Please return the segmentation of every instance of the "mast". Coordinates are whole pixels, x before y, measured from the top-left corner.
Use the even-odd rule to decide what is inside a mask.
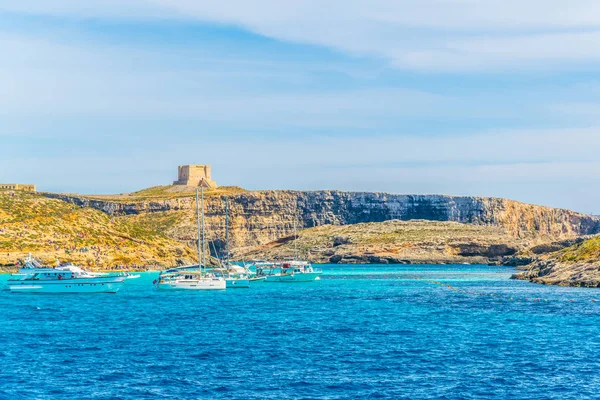
[[[205,229],[205,217],[204,196],[204,187],[201,187],[201,206],[202,210],[201,219],[202,241],[202,265],[206,267],[206,250]]]
[[[225,197],[226,220],[226,252],[225,259],[229,269],[229,206],[228,197]]]
[[[297,261],[298,258],[297,247],[297,213],[295,213],[294,216],[294,257]]]
[[[202,275],[203,271],[203,267],[201,263],[201,237],[200,224],[199,203],[199,195],[198,188],[196,188],[196,214],[197,218],[198,238],[197,243],[198,261],[200,269]]]

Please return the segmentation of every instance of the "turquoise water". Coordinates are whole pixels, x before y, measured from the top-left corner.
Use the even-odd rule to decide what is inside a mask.
[[[334,266],[325,266],[322,281],[304,284],[260,283],[251,288],[220,292],[156,292],[150,284],[157,274],[145,274],[115,295],[30,295],[0,292],[0,398],[242,398],[249,399],[322,398],[467,399],[504,398],[557,399],[599,398],[600,389],[600,290],[550,287],[508,280],[513,270],[483,266]]]

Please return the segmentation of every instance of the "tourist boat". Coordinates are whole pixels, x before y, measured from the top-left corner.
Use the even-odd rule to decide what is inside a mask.
[[[20,293],[116,293],[122,286],[126,278],[121,276],[114,276],[89,272],[71,264],[65,264],[54,267],[44,266],[30,255],[25,261],[24,265],[17,274],[13,274],[7,282],[7,287],[11,292]]]
[[[205,260],[204,233],[204,197],[202,188],[202,236],[201,229],[199,209],[199,198],[198,189],[196,189],[196,210],[198,225],[198,264],[170,269],[160,273],[158,279],[154,281],[158,289],[173,290],[221,290],[226,289],[226,282],[224,278],[209,272],[205,271],[204,265],[206,264]]]

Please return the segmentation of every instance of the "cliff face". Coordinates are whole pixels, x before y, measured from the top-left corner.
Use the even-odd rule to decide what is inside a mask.
[[[577,213],[566,210],[525,204],[506,199],[475,197],[458,197],[438,195],[395,195],[391,194],[331,191],[257,191],[232,194],[229,198],[230,207],[231,247],[236,248],[265,244],[292,234],[294,229],[294,216],[298,214],[297,229],[328,225],[344,225],[360,223],[420,219],[434,221],[448,221],[501,227],[512,237],[523,239],[535,237],[545,237],[549,239],[567,238],[600,233],[600,218]],[[195,236],[194,198],[190,196],[177,198],[144,200],[101,199],[82,196],[47,193],[47,197],[55,198],[84,207],[91,207],[112,215],[130,219],[148,227],[160,230],[181,241],[191,241]],[[221,196],[212,195],[208,191],[206,198],[206,212],[208,236],[217,248],[223,245],[224,234],[224,203]]]

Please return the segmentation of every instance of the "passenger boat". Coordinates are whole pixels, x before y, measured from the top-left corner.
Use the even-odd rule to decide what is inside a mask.
[[[204,222],[204,197],[202,188],[202,235],[201,230],[199,207],[199,196],[198,189],[196,189],[196,210],[198,226],[198,264],[170,269],[160,273],[158,279],[154,281],[158,289],[173,290],[221,290],[226,289],[226,283],[225,279],[210,272],[205,271]]]
[[[108,274],[101,274],[86,271],[79,267],[69,264],[65,264],[54,267],[44,266],[30,255],[25,261],[24,267],[21,268],[17,274],[13,274],[7,282],[7,287],[11,292],[20,293],[116,293],[122,286],[126,278],[121,276],[112,276]]]

